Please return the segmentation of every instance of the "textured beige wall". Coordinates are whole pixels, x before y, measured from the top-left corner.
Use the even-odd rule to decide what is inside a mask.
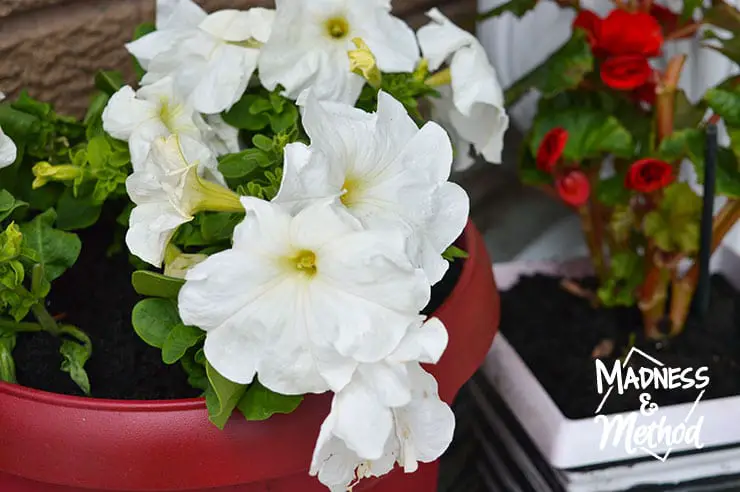
[[[32,96],[54,103],[58,110],[77,115],[84,113],[92,87],[92,77],[98,69],[121,69],[132,79],[131,62],[122,45],[130,39],[135,26],[144,21],[153,19],[155,0],[0,0],[0,89],[13,97],[24,87]],[[415,27],[425,22],[423,12],[437,5],[455,20],[469,26],[475,7],[475,0],[393,0],[394,10],[397,15],[406,17]],[[253,5],[270,5],[270,0],[196,0],[210,10],[221,8],[242,8]]]

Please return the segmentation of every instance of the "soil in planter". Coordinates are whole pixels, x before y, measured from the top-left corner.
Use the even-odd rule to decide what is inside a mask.
[[[114,232],[110,224],[113,219],[101,221],[92,228],[79,232],[82,243],[82,252],[75,266],[54,282],[48,301],[48,309],[52,315],[64,314],[64,322],[81,328],[90,336],[93,346],[93,355],[86,365],[93,397],[117,399],[170,399],[196,397],[201,393],[189,385],[185,373],[179,364],[168,366],[162,362],[160,350],[149,346],[136,335],[130,321],[132,308],[141,298],[132,288],[130,280],[133,269],[125,252],[110,257],[105,253],[113,242]],[[66,373],[60,370],[59,339],[45,333],[20,334],[13,355],[16,363],[18,382],[29,387],[70,395],[83,395]],[[426,315],[433,312],[448,296],[456,284],[461,272],[463,260],[456,260],[442,281],[433,288],[431,301],[425,310]]]
[[[601,340],[610,339],[616,343],[612,356],[601,359],[610,371],[615,360],[627,354],[631,332],[636,335],[635,346],[658,359],[668,367],[695,368],[707,366],[710,380],[702,400],[740,395],[740,294],[722,276],[714,275],[711,280],[711,307],[704,324],[690,318],[683,333],[672,339],[656,342],[642,338],[641,316],[638,308],[595,309],[584,299],[573,296],[560,287],[560,279],[539,275],[522,278],[511,290],[501,293],[501,331],[567,418],[574,419],[592,417],[603,396],[598,394],[595,364],[591,356],[593,349]],[[651,401],[661,406],[695,401],[700,391],[693,389],[651,390]],[[639,391],[629,390],[622,395],[611,395],[600,413],[605,414],[635,410],[640,408]],[[634,355],[629,364],[634,367],[655,367],[653,363]]]

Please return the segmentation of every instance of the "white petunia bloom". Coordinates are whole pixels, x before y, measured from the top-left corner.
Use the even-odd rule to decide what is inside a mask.
[[[17,148],[13,140],[4,133],[0,127],[0,169],[9,166],[15,162],[17,155]],[[0,91],[0,101],[5,100],[5,94]]]
[[[433,99],[435,118],[451,130],[459,152],[456,169],[463,169],[473,163],[467,152],[470,144],[489,162],[500,163],[504,136],[509,124],[509,119],[504,108],[504,96],[495,71],[479,41],[471,34],[456,26],[435,7],[426,14],[434,21],[421,28],[417,34],[422,53],[428,61],[431,70],[437,70],[443,63],[448,62],[451,76],[451,87],[441,87],[442,100]]]
[[[291,144],[285,148],[283,183],[274,201],[294,211],[317,199],[338,196],[345,207],[368,228],[399,230],[409,237],[408,252],[415,265],[424,269],[430,284],[439,282],[449,265],[440,255],[461,233],[466,223],[469,210],[468,197],[461,187],[448,181],[452,160],[452,148],[446,132],[436,123],[428,123],[420,130],[401,104],[386,93],[380,91],[377,114],[370,114],[342,103],[318,101],[313,95],[307,97],[303,114],[303,125],[311,140],[310,150],[301,144]]]
[[[404,236],[389,231],[367,231],[334,200],[322,200],[303,209],[293,217],[278,205],[254,198],[243,197],[242,202],[247,212],[245,219],[234,231],[232,249],[214,255],[187,272],[185,284],[179,294],[179,309],[183,322],[206,330],[205,355],[211,365],[226,378],[238,383],[250,383],[256,375],[265,387],[282,394],[322,393],[328,390],[338,391],[348,383],[359,363],[373,363],[384,359],[396,349],[407,332],[422,324],[424,317],[418,314],[429,300],[430,289],[423,272],[413,267],[406,256]]]
[[[310,88],[321,98],[354,104],[358,98],[365,81],[362,77],[351,72],[348,51],[356,49],[351,39],[359,37],[367,44],[375,57],[380,70],[386,72],[413,72],[419,57],[419,51],[413,31],[401,20],[391,15],[389,0],[277,0],[275,24],[272,35],[262,49],[259,64],[259,76],[263,85],[271,91],[279,84],[284,87],[286,97],[296,99],[306,89]]]
[[[313,456],[310,472],[333,491],[342,492],[361,479],[387,474],[397,462],[407,474],[418,470],[418,462],[428,463],[438,459],[448,447],[454,434],[455,422],[454,414],[447,404],[439,399],[436,380],[416,363],[412,362],[395,367],[396,372],[403,373],[409,387],[408,399],[403,405],[391,406],[383,403],[385,399],[378,389],[388,393],[387,388],[377,386],[386,383],[381,374],[375,382],[368,381],[360,370],[350,384],[335,396],[330,413],[322,425]]]
[[[149,63],[159,55],[172,49],[192,35],[197,29],[199,24],[207,17],[207,13],[192,0],[156,0],[156,30],[126,45],[127,50],[133,55],[145,70],[149,70]]]
[[[175,92],[172,78],[166,77],[153,84],[141,88],[136,92],[129,86],[125,86],[111,96],[102,116],[104,130],[113,137],[128,142],[133,165],[136,170],[144,162],[155,139],[175,134],[184,135],[196,140],[203,140],[202,131],[208,128],[200,115],[181,97]]]
[[[175,81],[175,89],[187,98],[196,110],[205,114],[216,114],[228,109],[241,98],[256,68],[261,46],[269,38],[275,11],[262,8],[253,8],[247,11],[223,10],[208,15],[193,29],[177,30],[171,35],[178,40],[166,50],[156,52],[147,65],[148,70],[141,83],[147,85],[170,75]]]
[[[160,137],[154,140],[149,155],[126,181],[126,186],[129,196],[136,206],[131,212],[126,242],[131,253],[154,266],[161,266],[165,249],[177,227],[192,220],[193,216],[207,199],[215,203],[215,210],[223,202],[238,201],[231,191],[215,183],[223,183],[223,179],[217,168],[217,162],[211,151],[201,143],[184,135],[172,135],[166,138]]]

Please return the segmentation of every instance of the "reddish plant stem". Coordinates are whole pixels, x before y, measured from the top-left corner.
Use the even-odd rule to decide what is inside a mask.
[[[656,101],[656,116],[657,122],[656,127],[658,140],[657,144],[673,132],[674,125],[675,103],[675,94],[678,83],[687,55],[681,54],[671,58],[665,71],[660,81]]]
[[[692,23],[681,27],[670,33],[665,36],[664,41],[670,41],[674,40],[693,36],[699,29],[702,25],[702,23],[698,22],[696,23]]]
[[[671,335],[677,335],[683,330],[688,314],[692,298],[698,283],[699,273],[699,265],[695,262],[689,270],[680,280],[674,281],[672,291],[672,297],[670,309]],[[732,200],[727,202],[713,220],[711,253],[714,253],[726,235],[740,219],[740,200]]]

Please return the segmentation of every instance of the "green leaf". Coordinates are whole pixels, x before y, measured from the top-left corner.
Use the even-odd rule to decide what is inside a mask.
[[[507,2],[483,13],[479,14],[478,19],[480,21],[496,17],[508,12],[519,18],[523,17],[526,13],[535,8],[537,4],[537,0],[511,0]]]
[[[132,314],[132,323],[134,329],[141,339],[150,345],[161,349],[170,333],[177,325],[181,324],[176,304],[173,300],[158,298],[148,298],[137,303],[133,309]]]
[[[202,237],[210,243],[229,240],[233,237],[234,228],[244,219],[244,214],[228,213],[211,213],[202,215],[200,224]]]
[[[96,203],[92,195],[80,196],[75,196],[72,188],[67,187],[62,194],[57,204],[57,228],[67,231],[85,229],[95,224],[100,217],[102,210],[102,204]]]
[[[595,193],[598,200],[605,205],[610,206],[615,206],[621,204],[625,204],[629,201],[631,194],[624,184],[624,175],[619,174],[609,178],[601,180],[597,183]]]
[[[95,76],[94,82],[97,89],[111,96],[126,84],[121,73],[116,71],[98,71]]]
[[[56,219],[56,213],[52,208],[37,216],[31,221],[20,226],[20,230],[23,235],[24,246],[36,252],[39,264],[43,265],[47,280],[51,282],[60,276],[75,263],[81,250],[81,241],[75,234],[54,229],[53,225]]]
[[[670,161],[685,157],[689,159],[693,164],[700,183],[703,183],[704,175],[704,161],[706,141],[704,132],[700,129],[676,131],[664,140],[658,150],[661,157]],[[740,198],[740,172],[738,172],[738,158],[731,150],[719,147],[717,157],[716,182],[716,194],[733,198]]]
[[[646,236],[650,237],[661,250],[668,252],[678,252],[691,255],[698,250],[699,240],[699,225],[702,207],[702,199],[685,183],[675,183],[665,188],[663,198],[656,209],[646,215],[643,224],[643,228]]]
[[[299,112],[295,105],[289,105],[285,107],[284,111],[278,114],[272,114],[268,115],[272,131],[277,134],[289,131],[289,130],[297,125],[299,118]]]
[[[12,215],[14,211],[22,208],[26,208],[28,205],[27,203],[16,199],[11,193],[4,189],[0,189],[0,222],[4,221]]]
[[[610,271],[609,276],[606,281],[599,289],[597,294],[602,303],[607,307],[628,306],[635,304],[637,298],[635,293],[644,280],[644,259],[636,253],[632,251],[621,251],[612,255],[610,265]]]
[[[229,154],[221,158],[219,164],[219,169],[224,176],[229,179],[236,179],[245,177],[257,169],[269,166],[271,162],[270,158],[263,150],[252,148],[237,153]]]
[[[132,284],[136,292],[142,296],[173,299],[177,299],[179,292],[185,281],[182,279],[166,276],[159,273],[143,270],[137,270],[132,275]]]
[[[61,327],[61,331],[63,336],[60,352],[63,358],[61,366],[61,370],[70,374],[71,379],[75,382],[86,395],[90,396],[90,382],[84,366],[92,354],[92,345],[91,341],[87,335],[79,329],[73,326],[66,325]]]
[[[576,88],[581,82],[585,75],[593,71],[594,61],[585,31],[576,28],[570,40],[569,40],[541,65],[536,68],[511,85],[505,92],[505,106],[510,107],[532,89],[538,89],[546,99],[569,89]]]
[[[42,119],[45,119],[50,116],[53,110],[52,106],[48,103],[37,100],[33,98],[24,90],[23,90],[16,101],[12,103],[13,108],[38,117]]]
[[[533,125],[532,136],[530,143],[530,152],[535,156],[545,134],[554,128],[561,127],[567,130],[569,136],[563,155],[566,160],[579,163],[587,159],[602,158],[607,154],[611,154],[622,157],[631,157],[634,151],[633,140],[626,128],[614,117],[603,111],[583,108],[571,108],[561,111],[539,113]]]
[[[469,257],[469,254],[463,250],[451,244],[442,254],[443,258],[451,262],[458,258],[465,259]]]
[[[253,135],[252,141],[253,145],[259,149],[268,152],[272,151],[274,148],[274,143],[273,139],[261,134]]]
[[[271,391],[255,380],[249,387],[238,403],[238,408],[247,421],[264,421],[276,414],[289,414],[296,410],[303,400],[303,395],[282,395]]]
[[[736,87],[733,91],[714,88],[708,90],[704,97],[710,108],[724,120],[726,124],[732,127],[740,127],[740,87]]]
[[[193,347],[198,343],[205,338],[205,332],[194,326],[187,326],[181,323],[171,330],[164,342],[162,349],[162,356],[164,364],[173,364],[180,360],[185,354],[187,350]]]
[[[11,355],[16,343],[16,335],[13,333],[4,333],[0,332],[0,381],[4,381],[10,383],[17,383],[15,361]]]
[[[206,392],[206,402],[209,414],[209,420],[220,429],[223,429],[226,423],[239,402],[247,390],[247,386],[232,382],[225,378],[220,374],[206,361],[205,365],[206,369],[206,373],[210,384]]]
[[[182,366],[188,376],[188,383],[193,387],[206,391],[209,385],[205,367],[203,363],[196,361],[195,357],[197,353],[202,353],[202,349],[190,348],[180,360]]]
[[[704,21],[708,23],[734,33],[740,32],[740,11],[736,8],[724,1],[718,0],[713,0],[711,8],[704,10]]]
[[[685,129],[694,129],[698,127],[702,120],[706,111],[706,105],[703,101],[695,105],[691,103],[683,90],[680,89],[676,91],[675,102],[674,127],[674,131]]]
[[[252,105],[262,98],[254,94],[246,94],[227,111],[222,114],[224,121],[230,125],[240,129],[244,129],[252,132],[263,130],[269,123],[269,118],[264,113],[255,114],[250,111]]]

